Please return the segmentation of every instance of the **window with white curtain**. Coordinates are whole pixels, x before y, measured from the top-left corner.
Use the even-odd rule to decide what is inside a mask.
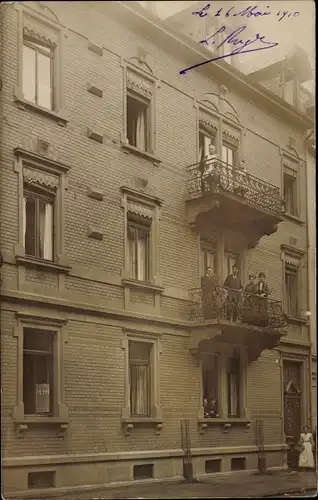
[[[299,267],[294,266],[286,264],[285,267],[285,302],[286,312],[289,316],[294,317],[299,316],[299,302],[298,298],[299,282]]]
[[[130,273],[130,277],[136,280],[145,282],[149,281],[150,253],[150,236],[151,220],[145,221],[140,218],[129,213],[128,216],[127,232],[128,240],[128,256]]]
[[[285,213],[296,216],[298,215],[297,191],[297,174],[291,175],[284,171],[283,178],[283,191],[285,206]]]
[[[52,414],[53,392],[53,352],[54,332],[29,328],[23,328],[23,395],[24,411],[25,415],[43,414],[48,415]]]
[[[129,341],[129,375],[130,397],[130,402],[131,416],[138,416],[149,417],[151,414],[151,354],[152,344],[148,342],[136,341]]]
[[[233,148],[228,145],[223,143],[222,148],[222,161],[228,165],[233,166],[235,166],[235,151]]]
[[[54,196],[50,193],[35,189],[31,190],[29,186],[24,190],[23,203],[23,227],[25,254],[29,256],[52,261],[54,256]]]
[[[140,96],[135,95],[131,92],[128,92],[127,97],[127,139],[129,144],[143,151],[150,151],[151,147],[150,140],[150,126],[149,119],[150,101]]]
[[[234,356],[228,359],[227,370],[227,413],[228,417],[240,417],[240,356]]]
[[[215,138],[213,135],[209,135],[205,132],[201,130],[199,132],[199,161],[203,161],[208,158],[209,152],[209,145],[212,144],[215,146]]]
[[[23,94],[25,99],[44,108],[51,110],[54,108],[53,97],[53,60],[54,54],[52,48],[48,46],[28,38],[24,38],[23,45],[22,88],[23,86]]]

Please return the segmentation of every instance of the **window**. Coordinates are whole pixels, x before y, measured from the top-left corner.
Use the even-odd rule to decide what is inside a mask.
[[[54,106],[53,99],[53,59],[54,53],[52,47],[31,39],[31,38],[24,36],[23,49],[23,70],[22,74],[23,94],[25,99],[46,109],[52,110]]]
[[[283,181],[284,183],[284,194],[285,210],[288,214],[296,216],[298,215],[297,204],[297,180],[296,175],[294,176],[290,175],[285,172]]]
[[[219,395],[218,391],[219,371],[219,360],[217,356],[208,356],[204,361],[202,366],[203,388],[203,404],[205,417],[219,417]]]
[[[143,151],[150,151],[151,149],[150,145],[149,128],[150,125],[149,120],[149,113],[150,101],[140,96],[134,95],[131,93],[127,93],[127,137],[129,144]]]
[[[151,220],[147,223],[137,216],[130,213],[128,215],[128,223],[127,227],[128,235],[128,243],[129,259],[130,277],[133,279],[146,282],[149,281],[149,246],[150,236]]]
[[[17,366],[19,367],[17,377],[17,404],[13,409],[13,417],[15,422],[19,427],[21,423],[24,430],[28,428],[28,422],[61,426],[61,432],[66,431],[68,419],[68,410],[64,402],[64,345],[67,340],[66,320],[50,318],[17,313],[17,321],[12,334],[17,340]]]
[[[154,464],[142,464],[138,465],[134,465],[133,468],[133,477],[135,480],[148,479],[153,478],[154,474],[153,475]]]
[[[235,356],[228,359],[227,370],[227,413],[228,417],[240,417],[240,360],[239,356]]]
[[[285,288],[286,310],[287,314],[292,317],[296,317],[299,315],[298,292],[298,268],[291,266],[287,264],[285,267]]]
[[[27,184],[24,191],[23,206],[24,239],[25,253],[26,255],[48,260],[53,260],[53,249],[54,201],[54,193],[38,189],[31,189]]]
[[[201,247],[200,258],[200,263],[201,275],[202,277],[205,273],[207,268],[210,267],[212,268],[214,273],[216,274],[217,273],[216,260],[216,250],[211,248],[210,249],[202,248]]]
[[[15,156],[14,169],[18,176],[19,212],[19,239],[15,247],[15,255],[17,260],[25,263],[29,262],[33,265],[35,258],[40,266],[58,270],[62,272],[68,272],[70,268],[65,252],[64,237],[64,206],[65,200],[64,195],[66,180],[66,175],[69,169],[66,165],[46,157],[44,153],[40,155],[20,148],[15,148]]]
[[[231,147],[229,145],[223,144],[222,147],[222,161],[228,165],[233,166],[235,166],[235,150]]]
[[[37,472],[32,472],[28,473],[28,488],[38,488],[38,489],[54,487],[55,485],[55,476],[56,472],[54,471],[39,471]]]
[[[53,351],[54,333],[40,330],[25,328],[23,338],[23,393],[24,411],[26,415],[32,415],[37,414],[48,415],[52,415],[53,377]]]
[[[151,413],[151,382],[150,378],[151,364],[151,344],[144,342],[129,341],[129,365],[130,387],[130,400],[131,416],[138,416],[149,417]]]
[[[239,255],[237,254],[226,252],[225,251],[224,258],[224,269],[225,277],[232,273],[232,269],[234,265],[236,265],[240,271],[239,260]]]
[[[211,135],[209,135],[203,131],[199,131],[199,161],[204,161],[209,152],[209,145],[212,144],[215,146],[215,137]]]

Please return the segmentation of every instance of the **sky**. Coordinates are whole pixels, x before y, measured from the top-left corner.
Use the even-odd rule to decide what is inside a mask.
[[[238,11],[251,5],[257,5],[260,10],[264,11],[271,10],[272,12],[283,11],[290,13],[299,12],[299,16],[287,18],[287,14],[281,22],[276,15],[264,17],[245,19],[246,23],[257,33],[261,31],[261,34],[271,41],[278,42],[279,45],[273,50],[264,51],[261,59],[257,53],[247,54],[240,58],[240,70],[247,73],[268,65],[282,58],[289,53],[295,44],[299,45],[307,52],[310,64],[315,68],[315,3],[313,0],[289,1],[260,1],[254,3],[240,0],[232,3],[230,0],[216,1],[184,1],[163,0],[159,1],[149,2],[142,1],[138,2],[145,7],[146,4],[152,4],[157,14],[162,20],[193,5],[199,4],[204,7],[208,2],[211,5],[209,13],[215,13],[219,7],[223,7],[224,11],[234,6]],[[313,79],[311,82],[306,82],[305,87],[314,92],[315,87]]]

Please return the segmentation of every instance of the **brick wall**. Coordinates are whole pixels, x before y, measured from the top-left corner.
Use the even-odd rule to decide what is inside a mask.
[[[218,91],[218,84],[202,71],[193,71],[182,77],[177,72],[187,64],[168,41],[158,37],[158,46],[134,24],[114,16],[109,4],[72,2],[65,4],[55,2],[48,5],[67,28],[64,51],[64,100],[70,123],[64,128],[37,113],[19,110],[13,102],[12,90],[16,82],[18,60],[16,40],[18,15],[13,5],[3,10],[2,30],[3,86],[0,96],[5,125],[1,145],[1,248],[6,260],[4,267],[5,287],[13,291],[17,284],[13,248],[18,239],[18,200],[17,175],[13,170],[13,148],[20,146],[27,148],[37,136],[49,142],[56,157],[71,167],[65,199],[65,251],[73,268],[71,275],[66,277],[63,290],[47,291],[55,286],[49,272],[26,271],[29,288],[19,285],[19,292],[30,291],[31,282],[37,283],[37,294],[69,300],[75,296],[84,303],[88,297],[111,306],[112,300],[124,308],[123,293],[120,283],[123,264],[123,216],[120,187],[138,177],[146,178],[150,187],[163,202],[159,231],[158,253],[160,274],[164,288],[174,287],[184,294],[198,283],[197,235],[189,229],[186,218],[186,166],[196,161],[196,110],[194,106],[205,94]],[[199,405],[200,370],[188,350],[188,332],[172,328],[162,336],[163,351],[160,357],[160,395],[164,416],[164,427],[159,436],[152,430],[134,429],[130,437],[123,436],[120,420],[124,390],[124,351],[120,348],[123,337],[122,327],[86,316],[85,312],[73,314],[68,324],[69,340],[65,347],[65,387],[71,422],[67,436],[60,440],[52,430],[29,430],[23,439],[16,438],[11,419],[12,408],[16,403],[17,344],[12,332],[14,312],[20,309],[19,303],[14,307],[3,304],[2,324],[3,456],[39,455],[153,449],[180,448],[180,419],[185,416],[192,421],[192,447],[223,446],[254,444],[253,427],[247,433],[236,427],[228,434],[222,434],[216,427],[209,427],[207,436],[199,436],[196,418]],[[120,59],[136,56],[139,46],[148,53],[161,84],[157,90],[156,137],[160,165],[124,152],[119,145],[123,126],[123,71]],[[247,167],[250,172],[278,186],[281,182],[281,163],[280,148],[286,148],[290,137],[294,138],[299,154],[303,155],[301,132],[260,109],[230,88],[228,98],[235,108],[246,131],[242,147]],[[285,221],[274,235],[262,238],[257,248],[248,252],[246,269],[256,271],[261,268],[267,273],[269,285],[274,290],[273,298],[280,299],[282,270],[280,245],[295,237],[301,250],[306,251],[306,226]],[[268,352],[248,368],[248,403],[253,413],[279,412],[281,394],[277,389],[280,373],[274,357]],[[174,296],[161,296],[161,316],[188,320],[188,304]],[[281,421],[278,414],[267,417],[266,440],[273,444],[280,442]],[[103,129],[104,144],[97,144],[86,137],[86,127]],[[87,50],[87,38],[104,46],[102,58]],[[98,226],[103,233],[103,241],[96,241],[87,237],[88,226]],[[104,90],[102,100],[88,93],[85,87],[88,81]],[[102,202],[87,197],[87,187],[99,188],[105,195]],[[294,325],[290,331],[293,339],[300,339],[301,328]],[[132,302],[142,302],[146,294],[134,292]],[[100,282],[89,276],[90,271],[100,274]],[[117,282],[112,286],[103,276]]]

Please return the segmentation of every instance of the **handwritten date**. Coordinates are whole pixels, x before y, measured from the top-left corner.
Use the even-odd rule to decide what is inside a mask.
[[[274,14],[269,10],[263,11],[258,9],[258,5],[251,6],[251,5],[239,11],[236,11],[234,6],[227,10],[223,8],[218,9],[214,15],[216,17],[223,15],[226,17],[247,17],[245,18],[258,17],[270,16]],[[287,10],[285,11],[277,11],[276,15],[278,18],[278,22],[282,21],[286,17],[288,18],[293,17],[298,17],[301,13],[298,11],[291,12]],[[207,16],[207,11],[211,8],[211,3],[209,3],[200,10],[191,12],[194,15],[199,15],[199,17],[203,17]],[[265,9],[270,9],[269,4]]]

